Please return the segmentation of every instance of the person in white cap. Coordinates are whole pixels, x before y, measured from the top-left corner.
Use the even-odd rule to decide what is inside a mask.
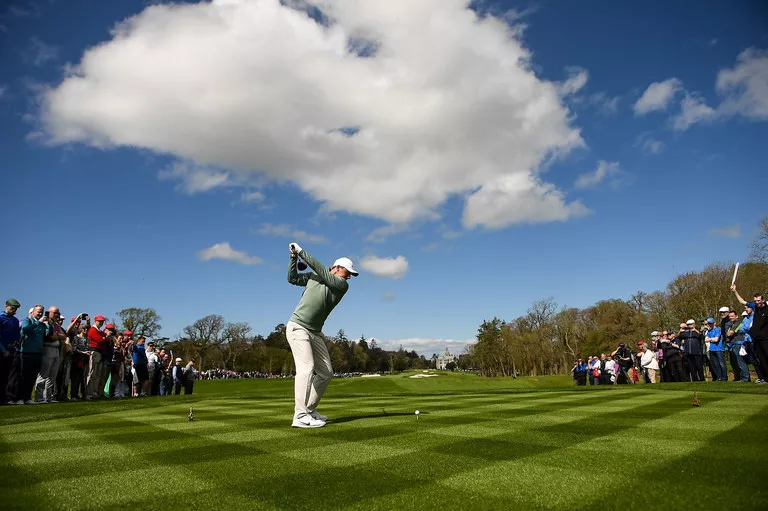
[[[178,356],[175,360],[175,364],[172,369],[173,392],[175,395],[179,395],[181,391],[182,386],[184,382],[184,367],[182,364],[183,360]]]
[[[296,243],[289,243],[290,257],[288,276],[288,283],[305,288],[301,298],[286,326],[286,336],[293,355],[296,369],[295,386],[295,403],[292,427],[305,428],[325,427],[328,417],[318,413],[316,409],[333,375],[331,359],[325,344],[325,339],[322,329],[327,318],[349,289],[348,279],[358,274],[351,260],[345,257],[337,259],[329,269],[317,261]],[[299,255],[313,271],[298,274],[297,266]]]
[[[689,376],[691,381],[705,381],[703,367],[704,367],[703,356],[704,356],[702,335],[696,327],[696,323],[693,319],[689,319],[686,323],[681,324],[681,329],[677,337],[681,339]]]

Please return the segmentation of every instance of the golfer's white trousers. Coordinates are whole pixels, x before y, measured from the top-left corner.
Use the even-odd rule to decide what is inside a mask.
[[[295,386],[295,407],[294,420],[315,411],[333,375],[331,359],[325,344],[323,333],[313,332],[294,322],[289,321],[286,326],[286,336],[293,355],[296,369]]]

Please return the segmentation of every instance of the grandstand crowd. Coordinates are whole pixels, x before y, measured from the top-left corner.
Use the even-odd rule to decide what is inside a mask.
[[[744,309],[738,312],[727,306],[719,307],[718,318],[708,317],[699,324],[691,318],[677,328],[651,332],[650,341],[638,341],[636,353],[622,342],[613,353],[590,356],[587,360],[577,359],[571,371],[576,385],[600,385],[637,383],[642,379],[644,383],[657,383],[657,374],[660,382],[707,381],[732,381],[746,383],[752,381],[757,384],[768,384],[768,309],[762,294],[755,294],[752,302],[744,300],[733,285],[732,289]],[[755,377],[753,381],[750,366],[754,369]]]
[[[185,394],[191,394],[198,372],[191,360],[184,365],[181,358],[174,358],[162,349],[156,350],[154,344],[128,330],[118,333],[116,327],[100,315],[95,316],[92,323],[88,313],[82,313],[67,322],[57,306],[46,309],[40,304],[29,309],[27,317],[19,320],[17,313],[21,305],[17,300],[10,298],[5,303],[5,311],[0,314],[0,404],[28,405],[69,401],[180,394],[183,387]]]

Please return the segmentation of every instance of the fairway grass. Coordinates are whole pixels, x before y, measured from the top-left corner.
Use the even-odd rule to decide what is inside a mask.
[[[409,373],[391,376],[333,380],[319,410],[334,419],[325,429],[291,429],[293,380],[232,380],[196,383],[195,395],[0,408],[1,509],[544,509],[758,509],[768,509],[768,440],[768,389],[757,385],[716,383],[573,388],[566,377],[486,379],[469,374],[438,373],[438,377],[414,379]],[[693,392],[697,390],[702,407],[692,407]],[[192,405],[196,421],[186,419]]]

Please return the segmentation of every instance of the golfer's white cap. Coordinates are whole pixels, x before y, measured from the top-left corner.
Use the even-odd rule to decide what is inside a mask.
[[[730,310],[730,308],[726,306],[724,306],[719,308],[719,312],[729,312]]]
[[[690,319],[686,321],[686,324],[691,325],[695,324],[695,321],[692,319]]]
[[[358,276],[360,274],[355,269],[351,260],[351,259],[344,257],[338,259],[334,262],[332,267],[340,266],[346,269],[354,276]]]
[[[182,360],[182,358],[176,358],[175,361],[177,362],[181,362]]]

